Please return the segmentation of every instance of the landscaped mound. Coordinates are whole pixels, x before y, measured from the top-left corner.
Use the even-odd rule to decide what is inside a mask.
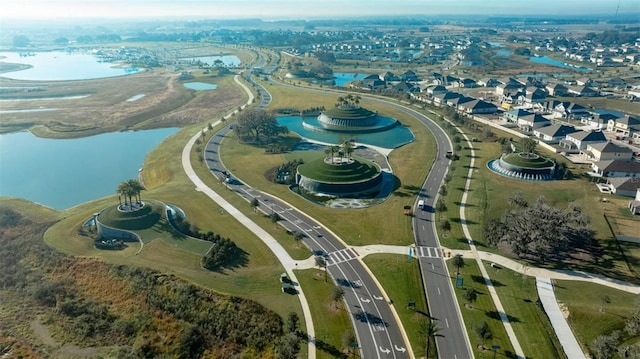
[[[510,153],[502,157],[502,161],[514,166],[525,168],[538,169],[550,168],[554,166],[554,163],[550,160],[546,158],[539,156],[535,154],[523,153]]]
[[[319,181],[330,183],[349,183],[360,182],[377,176],[380,172],[379,167],[370,161],[363,159],[353,159],[350,163],[332,164],[321,158],[302,165],[298,167],[298,173],[303,176],[309,178]]]
[[[347,106],[338,106],[330,109],[323,112],[324,115],[331,118],[336,119],[356,120],[365,119],[377,116],[377,113],[373,111],[357,106],[345,105]]]
[[[140,230],[152,227],[154,225],[162,218],[165,206],[161,203],[151,200],[145,200],[143,207],[135,211],[119,211],[117,205],[112,206],[105,209],[98,215],[97,220],[102,224],[109,227],[126,230]]]
[[[342,158],[334,159],[329,158],[325,159],[321,158],[304,164],[298,167],[297,174],[297,183],[301,193],[305,195],[339,197],[355,197],[368,196],[379,192],[381,187],[383,178],[380,168],[375,164],[367,160],[361,158],[351,159]]]

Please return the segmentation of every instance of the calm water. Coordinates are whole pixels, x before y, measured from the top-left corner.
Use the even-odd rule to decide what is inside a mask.
[[[217,86],[216,84],[212,84],[199,82],[191,82],[187,83],[184,83],[184,86],[190,89],[197,90],[195,91],[210,90],[214,90],[218,87]]]
[[[146,155],[164,139],[177,132],[178,127],[145,131],[109,133],[84,138],[59,140],[38,138],[27,132],[20,132],[0,135],[0,196],[21,197],[57,209],[66,209],[91,200],[115,194],[118,184],[129,179],[137,178],[138,170],[142,167]]]
[[[228,67],[232,67],[239,66],[241,62],[237,56],[233,55],[224,55],[220,56],[209,56],[195,57],[181,58],[180,61],[193,62],[197,62],[199,61],[209,66],[215,66],[215,61],[218,60],[222,61],[223,65]]]
[[[112,63],[98,62],[99,58],[90,54],[82,53],[71,53],[56,51],[52,52],[37,52],[32,56],[20,57],[18,53],[8,52],[0,52],[0,57],[0,62],[15,63],[31,65],[31,68],[23,70],[4,73],[0,74],[0,76],[12,79],[22,80],[45,81],[60,81],[102,78],[118,76],[134,73],[140,70],[136,68],[114,68]]]
[[[296,133],[302,137],[312,140],[327,143],[332,143],[337,144],[352,139],[356,142],[389,149],[396,148],[413,141],[414,137],[411,131],[406,127],[400,125],[396,126],[389,130],[381,132],[369,133],[343,133],[316,131],[304,128],[302,124],[302,118],[299,116],[279,116],[277,118],[278,124],[286,126],[291,131]]]
[[[333,76],[334,76],[334,80],[335,86],[342,87],[343,87],[349,82],[350,82],[362,79],[367,76],[366,74],[344,73],[334,73]]]
[[[533,62],[551,65],[564,68],[571,69],[583,72],[589,72],[593,71],[592,69],[584,67],[569,65],[561,61],[550,58],[546,56],[538,57],[532,56],[529,60]]]

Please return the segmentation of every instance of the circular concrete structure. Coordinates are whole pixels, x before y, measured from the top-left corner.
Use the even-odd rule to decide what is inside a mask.
[[[378,116],[378,113],[355,105],[341,105],[322,112],[315,120],[305,120],[302,125],[308,129],[325,131],[344,132],[371,132],[384,131],[397,125],[397,120],[390,118]]]
[[[555,163],[548,159],[532,153],[511,153],[509,154],[504,154],[497,160],[488,161],[487,167],[494,172],[503,176],[518,179],[536,181],[545,181],[554,179],[555,169]]]
[[[301,191],[320,196],[343,197],[354,197],[364,195],[376,194],[381,189],[383,179],[380,167],[376,164],[370,161],[360,158],[349,159],[341,157],[334,157],[332,158],[320,158],[309,162],[299,166],[297,170],[296,181]]]

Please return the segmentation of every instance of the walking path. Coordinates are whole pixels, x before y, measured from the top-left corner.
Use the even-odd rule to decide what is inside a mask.
[[[586,358],[581,348],[563,315],[557,302],[556,299],[551,278],[537,277],[536,281],[539,297],[546,312],[567,357],[571,359],[584,359]]]
[[[187,143],[182,152],[182,165],[185,172],[189,178],[196,186],[196,190],[205,194],[215,202],[222,207],[224,211],[231,215],[243,225],[251,231],[267,245],[283,266],[290,279],[295,283],[299,283],[293,270],[300,263],[307,263],[308,261],[295,261],[291,257],[281,245],[267,232],[233,206],[204,183],[196,174],[191,164],[190,157],[193,145],[202,136],[201,132],[197,132]],[[308,345],[308,359],[316,359],[315,334],[312,318],[308,303],[303,291],[299,284],[295,287],[298,291],[298,297],[301,303],[306,326],[306,330],[309,338]],[[234,80],[246,91],[249,96],[247,104],[242,106],[242,110],[251,103],[254,97],[250,89],[238,80],[239,75],[236,75]],[[217,121],[211,125],[216,126],[222,121]],[[229,115],[224,118],[231,117]],[[206,127],[203,131],[207,131]]]

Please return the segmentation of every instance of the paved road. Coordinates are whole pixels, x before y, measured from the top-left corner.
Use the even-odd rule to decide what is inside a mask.
[[[352,249],[348,249],[336,236],[314,220],[276,198],[263,193],[243,183],[231,175],[230,181],[225,183],[228,189],[250,201],[254,198],[259,199],[259,209],[265,213],[277,212],[283,219],[280,223],[290,230],[305,233],[304,242],[313,252],[326,257],[328,272],[344,290],[346,307],[350,314],[358,339],[362,358],[413,358],[412,353],[396,314],[372,276],[356,256]],[[233,125],[229,124],[216,133],[205,146],[205,160],[212,174],[222,180],[230,172],[221,161],[219,154],[221,144]],[[261,94],[262,101],[258,108],[266,107],[270,98],[268,92],[256,84]]]
[[[415,206],[413,226],[416,248],[415,255],[419,258],[430,314],[441,330],[436,337],[436,346],[439,358],[455,358],[460,359],[473,357],[468,336],[462,324],[462,317],[453,289],[436,231],[435,214],[435,202],[440,187],[451,161],[445,157],[447,151],[452,151],[452,145],[444,131],[426,116],[408,107],[378,99],[372,99],[377,102],[381,102],[410,114],[422,122],[433,133],[437,148],[436,159],[422,187],[417,200],[425,200],[425,210],[420,210]]]

